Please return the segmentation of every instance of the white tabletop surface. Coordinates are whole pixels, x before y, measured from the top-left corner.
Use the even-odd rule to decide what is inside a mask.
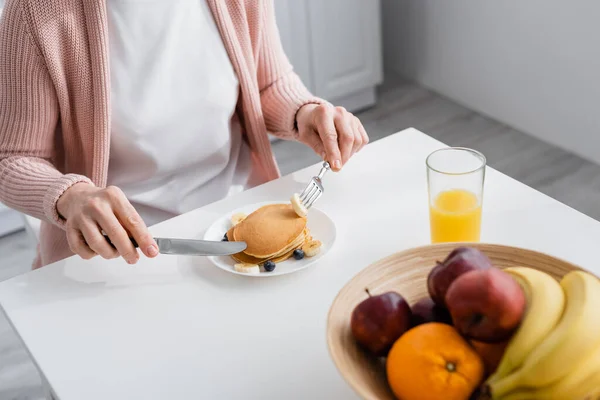
[[[215,267],[203,258],[160,256],[132,267],[119,260],[85,262],[75,257],[0,283],[0,304],[60,400],[203,399],[340,399],[357,398],[338,373],[328,354],[325,337],[326,318],[329,307],[339,289],[359,271],[385,255],[430,242],[424,157],[445,145],[411,128],[367,146],[339,174],[329,174],[325,180],[326,193],[317,205],[335,220],[338,234],[335,246],[317,265],[298,273],[270,279],[257,279],[233,275]],[[482,241],[520,246],[553,254],[600,274],[597,248],[600,241],[600,223],[494,170],[488,169],[484,195]],[[154,235],[200,238],[204,230],[220,215],[245,204],[275,200],[285,201],[319,170],[315,166],[155,226],[152,230]]]

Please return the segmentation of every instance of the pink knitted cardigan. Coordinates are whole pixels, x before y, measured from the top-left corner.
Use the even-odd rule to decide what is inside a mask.
[[[64,231],[64,222],[57,213],[56,202],[65,190],[77,182],[87,182],[102,187],[106,185],[109,154],[111,108],[110,103],[110,80],[106,8],[104,0],[8,0],[0,23],[0,201],[13,208],[42,220],[39,253],[33,268],[54,262],[71,255]],[[230,58],[240,82],[240,97],[237,110],[253,155],[253,174],[260,177],[260,183],[279,177],[279,171],[271,149],[267,131],[286,139],[295,139],[295,114],[303,104],[324,102],[309,93],[294,72],[282,49],[275,21],[272,0],[208,0]]]

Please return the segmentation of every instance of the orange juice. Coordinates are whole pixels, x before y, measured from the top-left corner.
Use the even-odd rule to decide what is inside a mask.
[[[432,243],[447,242],[475,242],[479,241],[480,235],[481,213],[481,204],[477,197],[474,193],[460,189],[454,189],[439,193],[430,206],[430,219],[431,239]]]

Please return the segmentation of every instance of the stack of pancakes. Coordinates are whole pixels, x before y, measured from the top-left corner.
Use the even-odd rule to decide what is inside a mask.
[[[242,252],[232,255],[233,259],[240,263],[260,265],[270,260],[276,263],[286,260],[293,255],[294,250],[302,247],[304,243],[311,239],[307,225],[307,219],[297,215],[290,204],[271,204],[259,208],[229,230],[226,235],[230,241],[243,241],[247,242],[247,248]]]

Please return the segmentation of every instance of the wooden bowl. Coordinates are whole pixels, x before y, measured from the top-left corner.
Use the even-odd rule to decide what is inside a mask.
[[[444,259],[459,244],[445,243],[415,248],[394,254],[372,264],[358,274],[344,286],[335,299],[329,311],[327,329],[327,338],[330,355],[344,379],[364,399],[396,399],[387,383],[385,369],[385,359],[370,356],[357,345],[351,334],[350,325],[351,314],[356,305],[367,298],[366,289],[372,294],[377,294],[392,290],[397,291],[412,305],[422,298],[428,296],[427,277],[435,263]],[[469,244],[485,253],[496,267],[522,266],[534,268],[546,272],[558,279],[570,271],[582,269],[577,266],[542,253],[513,247],[487,244]]]

